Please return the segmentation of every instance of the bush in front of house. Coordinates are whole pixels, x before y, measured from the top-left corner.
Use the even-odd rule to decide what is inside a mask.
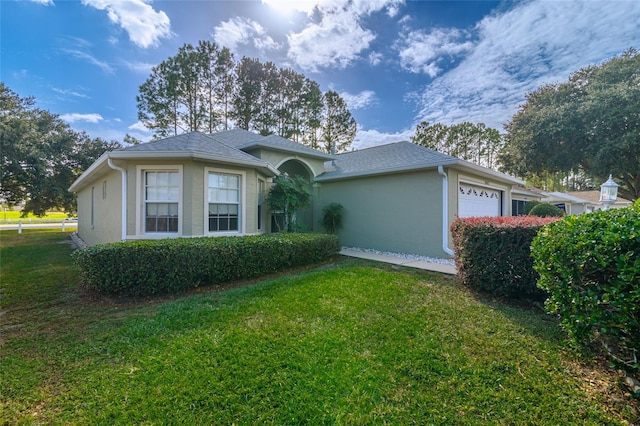
[[[344,208],[341,204],[333,202],[324,207],[322,211],[322,217],[321,222],[323,227],[327,233],[334,234],[338,232],[342,227],[342,223],[343,219],[342,214]]]
[[[563,211],[558,207],[552,204],[548,203],[539,203],[532,208],[528,214],[531,216],[546,217],[563,217]]]
[[[121,242],[93,246],[74,251],[75,261],[81,272],[83,285],[90,290],[112,295],[127,296],[143,296],[180,293],[196,287],[256,277],[294,267],[308,265],[326,260],[340,253],[340,244],[337,236],[321,234],[274,234],[270,235],[238,237],[186,238]]]
[[[562,326],[575,341],[587,345],[594,343],[603,345],[612,357],[630,368],[640,369],[640,203],[633,207],[603,211],[577,216],[569,216],[544,228],[533,241],[534,268],[540,275],[539,286],[551,295],[545,304],[548,312],[559,315]]]
[[[528,216],[516,217],[479,217],[458,219],[452,223],[451,228],[458,276],[465,285],[475,289],[514,299],[542,299],[546,296],[537,286],[538,275],[533,269],[533,261],[531,257],[531,242],[541,227],[557,219]]]
[[[542,203],[541,201],[532,200],[530,201],[525,202],[523,209],[523,214],[525,215],[529,215],[530,211],[536,206]]]

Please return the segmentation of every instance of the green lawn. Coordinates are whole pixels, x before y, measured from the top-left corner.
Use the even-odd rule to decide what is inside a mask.
[[[627,424],[634,421],[632,402],[611,403],[611,395],[597,392],[592,383],[611,381],[615,391],[615,378],[584,363],[575,362],[555,321],[545,314],[484,301],[457,285],[455,279],[429,273],[348,259],[316,268],[225,289],[162,300],[116,301],[84,294],[78,286],[78,274],[71,262],[68,237],[60,232],[27,230],[23,234],[0,232],[2,272],[1,278],[0,424],[385,424]]]
[[[14,224],[19,222],[26,223],[59,223],[69,217],[67,213],[59,212],[48,212],[45,216],[41,217],[36,216],[30,213],[25,218],[21,217],[22,212],[3,208],[0,211],[0,224]]]

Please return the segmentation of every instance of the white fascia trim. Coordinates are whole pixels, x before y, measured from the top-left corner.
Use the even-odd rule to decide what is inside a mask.
[[[105,152],[87,169],[74,181],[68,189],[68,191],[72,192],[76,192],[80,189],[80,185],[84,180],[89,178],[93,174],[108,161],[111,152]]]
[[[146,151],[115,151],[110,154],[113,158],[133,159],[163,159],[194,158],[225,163],[237,165],[256,167],[268,170],[275,176],[280,175],[279,171],[270,164],[256,159],[249,159],[243,160],[194,151],[162,151],[158,152]]]

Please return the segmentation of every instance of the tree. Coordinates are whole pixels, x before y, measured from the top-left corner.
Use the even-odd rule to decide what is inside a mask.
[[[315,149],[345,151],[355,137],[356,124],[344,100],[335,92],[330,91],[323,95],[317,83],[289,68],[279,68],[272,62],[262,63],[259,59],[244,57],[235,64],[231,50],[206,41],[200,41],[197,48],[185,43],[176,54],[152,69],[151,75],[139,88],[139,93],[136,98],[139,120],[154,133],[154,137],[164,137],[197,130],[210,133],[235,127],[258,132],[262,135],[275,134],[307,145]]]
[[[418,124],[415,134],[412,138],[412,142],[445,154],[449,155],[480,165],[491,168],[497,167],[497,157],[503,143],[502,137],[497,129],[489,128],[483,123],[474,124],[469,122],[464,122],[448,126],[441,123],[430,124],[427,120]]]
[[[139,94],[136,98],[139,118],[146,127],[154,131],[155,137],[164,137],[197,130],[211,132],[228,126],[229,113],[232,85],[233,56],[227,48],[220,49],[212,42],[201,41],[196,48],[189,44],[182,45],[175,56],[169,58],[152,68],[151,76],[139,87]]]
[[[324,115],[321,127],[321,137],[320,135],[321,148],[328,153],[337,153],[346,151],[351,144],[355,137],[357,128],[355,120],[348,109],[345,101],[336,91],[327,91],[323,97],[324,109]]]
[[[301,176],[290,177],[286,173],[275,178],[273,185],[270,190],[267,200],[272,212],[281,212],[284,219],[283,229],[287,231],[296,230],[296,215],[299,210],[307,206],[311,199],[311,193],[308,188],[310,183]],[[281,231],[279,222],[275,220],[278,231]]]
[[[547,173],[585,173],[598,182],[604,182],[610,173],[620,185],[620,196],[633,200],[640,197],[640,54],[635,50],[631,49],[601,65],[587,67],[575,72],[566,82],[546,85],[527,95],[527,100],[506,126],[506,147],[499,157],[506,171],[528,178]]]
[[[236,81],[232,101],[233,108],[230,116],[235,120],[237,126],[246,130],[250,129],[255,119],[260,113],[262,90],[263,68],[259,60],[243,57],[236,67]]]
[[[101,155],[107,150],[115,149],[122,146],[117,142],[107,142],[101,139],[92,139],[85,133],[76,133],[57,116],[45,110],[36,108],[34,98],[22,98],[0,82],[0,149],[2,161],[1,170],[0,198],[11,207],[24,203],[22,211],[23,216],[30,212],[40,216],[52,209],[63,209],[68,212],[75,212],[75,195],[67,190],[75,179]]]

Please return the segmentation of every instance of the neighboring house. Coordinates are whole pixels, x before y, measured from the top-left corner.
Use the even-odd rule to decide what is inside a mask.
[[[600,200],[600,196],[601,194],[599,190],[594,190],[590,191],[571,191],[566,194],[572,197],[576,197],[587,202],[585,204],[587,207],[585,211],[586,212],[601,210],[604,208],[604,204]],[[611,204],[609,207],[612,208],[619,208],[631,206],[633,203],[632,201],[622,198],[618,196],[616,202]]]
[[[449,226],[456,217],[481,216],[507,216],[511,214],[511,188],[522,181],[480,166],[407,142],[402,142],[336,155],[329,155],[275,135],[263,136],[238,129],[208,135],[196,131],[105,153],[74,182],[70,189],[78,194],[78,234],[89,245],[116,241],[156,238],[255,234],[271,232],[271,219],[265,200],[271,180],[280,173],[307,178],[313,194],[311,206],[298,215],[298,223],[308,230],[321,231],[320,222],[323,207],[333,202],[343,204],[343,229],[339,232],[343,245],[445,258],[452,253],[449,247]]]
[[[575,215],[592,212],[604,209],[604,204],[600,200],[600,191],[595,190],[593,191],[576,191],[564,193],[562,192],[555,192],[545,193],[541,201],[553,204],[562,209],[566,214]],[[626,207],[632,204],[632,202],[619,197],[617,201],[608,207],[615,208]]]

